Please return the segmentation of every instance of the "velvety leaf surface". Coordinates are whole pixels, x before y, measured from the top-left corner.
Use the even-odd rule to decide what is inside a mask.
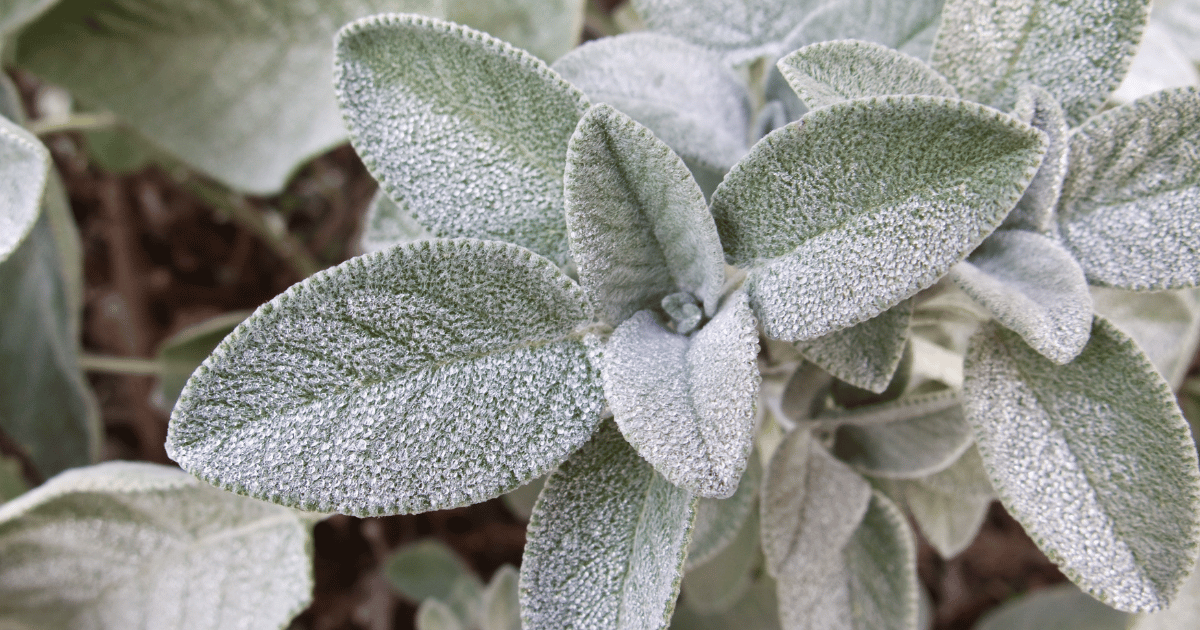
[[[488,33],[531,53],[548,62],[564,55],[578,44],[583,21],[585,1],[579,0],[444,0],[447,19]]]
[[[750,588],[754,580],[754,570],[761,559],[759,511],[755,509],[750,511],[733,540],[718,553],[704,562],[688,568],[681,583],[682,597],[690,609],[702,614],[715,614],[729,611]]]
[[[616,326],[638,311],[658,306],[664,297],[683,289],[699,298],[709,316],[715,314],[725,276],[724,258],[716,228],[702,193],[681,159],[645,127],[605,103],[592,107],[581,120],[569,143],[564,183],[566,219],[573,257],[577,265],[581,284],[605,321]]]
[[[798,580],[807,580],[815,584],[842,562],[840,553],[861,521],[870,501],[871,489],[868,483],[845,464],[834,458],[813,440],[809,431],[797,428],[788,435],[773,456],[765,478],[760,503],[762,514],[762,546],[770,574],[781,579],[783,574],[795,570],[789,579],[794,586]]]
[[[936,96],[957,97],[957,93],[944,77],[920,60],[875,43],[853,40],[840,40],[812,44],[796,51],[777,61],[777,66],[790,85],[808,108],[813,109],[848,100],[877,96],[900,94],[920,94]]]
[[[336,84],[351,142],[371,172],[397,204],[408,209],[437,236],[464,236],[517,243],[562,264],[568,258],[562,187],[568,139],[588,105],[585,96],[534,57],[486,34],[439,20],[411,15],[375,17],[357,22],[340,32],[336,50]]]
[[[1057,364],[1070,362],[1086,345],[1092,324],[1092,300],[1083,271],[1068,252],[1051,238],[1023,230],[1002,230],[993,234],[966,260],[951,268],[950,277],[963,291],[986,309],[1004,326],[1019,333],[1030,346]]]
[[[526,630],[550,628],[602,628],[651,630],[667,627],[678,593],[690,532],[695,516],[696,497],[664,479],[630,447],[612,422],[604,422],[591,441],[573,455],[549,478],[530,522],[520,578],[522,617]]]
[[[896,482],[911,514],[925,537],[944,558],[952,558],[962,552],[975,538],[987,515],[994,493],[977,449],[971,447],[949,467],[930,476]]]
[[[754,506],[762,480],[762,467],[756,450],[752,451],[735,493],[730,498],[722,499],[700,498],[688,552],[686,570],[690,570],[714,557],[730,544],[738,534]]]
[[[1107,606],[1070,584],[1061,584],[1034,591],[1001,605],[979,621],[978,630],[1042,630],[1048,628],[1063,630],[1126,630],[1131,622],[1130,616]]]
[[[552,67],[595,102],[608,103],[644,125],[694,167],[701,166],[724,173],[745,154],[750,110],[749,96],[742,82],[709,50],[660,33],[642,32],[624,34],[588,42],[556,61]]]
[[[668,480],[701,496],[723,499],[734,494],[747,462],[752,445],[758,389],[758,333],[743,292],[732,294],[718,314],[690,338],[664,329],[652,312],[640,311],[616,328],[604,349],[602,368],[605,394],[618,426],[637,452]]]
[[[1068,122],[1074,127],[1099,109],[1124,76],[1139,43],[1148,12],[1148,0],[1099,0],[1088,2],[1066,2],[1059,0],[947,0],[942,13],[942,21],[932,54],[932,65],[949,79],[963,98],[1007,110],[1016,103],[1019,88],[1030,83],[1044,88],[1063,107]]]
[[[769,134],[732,170],[713,196],[712,210],[725,251],[735,264],[751,268],[745,284],[755,312],[769,337],[792,341],[815,338],[874,317],[932,283],[974,248],[1003,220],[1035,173],[1045,148],[1044,136],[1005,114],[970,103],[929,96],[892,96],[830,105]]]
[[[64,0],[23,31],[16,45],[16,64],[68,89],[79,99],[116,113],[123,122],[160,147],[236,189],[264,195],[281,189],[294,169],[304,160],[345,140],[345,133],[331,87],[332,37],[338,27],[357,18],[385,11],[440,12],[440,3],[432,0],[338,0],[317,4],[278,0],[258,2],[225,2],[217,0],[143,0],[133,5],[112,1]]]
[[[780,54],[790,52],[808,44],[841,39],[855,39],[877,43],[923,59],[927,59],[939,21],[943,0],[835,0],[820,3],[800,21],[789,35]]]
[[[71,247],[56,233],[52,208],[47,207],[29,235],[0,266],[0,429],[22,446],[43,476],[54,475],[68,468],[92,463],[98,455],[101,435],[99,412],[90,387],[78,366],[79,319],[81,310],[74,279],[81,270],[69,269],[63,255]],[[47,203],[66,203],[61,189],[56,183],[48,193]]]
[[[1157,290],[1200,285],[1200,246],[1195,236],[1200,232],[1200,95],[1192,87],[1159,93],[1100,114],[1078,127],[1070,138],[1070,166],[1057,211],[1062,240],[1084,269],[1090,284],[1140,290]]]
[[[182,330],[163,342],[157,353],[157,359],[160,370],[158,374],[158,389],[162,396],[162,401],[167,410],[173,407],[191,374],[197,369],[227,335],[251,313],[247,311],[238,311],[218,316]]]
[[[909,331],[909,326],[913,310],[913,300],[906,300],[864,322],[828,334],[809,341],[797,342],[796,347],[805,358],[841,380],[857,387],[880,394],[886,389],[902,358]]]
[[[260,308],[230,335],[189,381],[172,416],[167,448],[173,459],[198,476],[234,491],[314,511],[365,514],[421,512],[475,503],[502,494],[553,468],[592,435],[603,403],[600,375],[589,363],[584,338],[589,315],[582,290],[548,261],[514,245],[465,239],[424,241],[358,257],[301,282]]]
[[[0,607],[6,619],[22,627],[53,628],[124,628],[233,629],[284,628],[309,602],[313,585],[310,528],[292,510],[219,491],[174,468],[141,463],[113,462],[66,472],[0,508],[0,549],[6,561],[0,566]]]
[[[398,591],[413,602],[420,602],[428,598],[435,598],[447,602],[453,594],[455,582],[464,577],[475,578],[463,561],[445,544],[435,540],[426,540],[403,546],[396,550],[385,559],[382,569],[390,584]]]
[[[1096,313],[1103,316],[1129,336],[1133,338],[1174,390],[1181,384],[1190,368],[1200,336],[1200,329],[1196,326],[1200,318],[1200,288],[1180,291],[1137,292],[1097,287],[1091,287]]]
[[[5,260],[28,234],[38,217],[50,167],[50,156],[44,145],[35,137],[17,124],[4,117],[0,117],[0,205],[0,263]]]
[[[1134,342],[1105,320],[1097,318],[1087,347],[1073,362],[1059,367],[1025,344],[1018,335],[991,323],[974,336],[965,361],[964,402],[982,457],[1001,500],[1040,547],[1077,585],[1103,601],[1124,611],[1153,610],[1166,606],[1193,565],[1200,527],[1196,522],[1200,496],[1196,449],[1169,388]]]
[[[950,466],[971,445],[971,431],[964,418],[960,395],[953,390],[936,393],[907,396],[894,401],[861,407],[846,411],[824,414],[818,419],[839,424],[834,453],[862,473],[885,478],[911,478],[929,475]]]
[[[1016,206],[1001,225],[1002,229],[1018,229],[1042,233],[1047,233],[1053,228],[1054,212],[1068,168],[1069,128],[1061,106],[1051,94],[1036,86],[1028,85],[1021,88],[1014,108],[1016,117],[1046,134],[1049,141],[1045,157],[1034,178]]]
[[[792,29],[822,5],[818,0],[800,0],[793,2],[775,2],[768,0],[705,0],[698,2],[683,0],[633,0],[638,13],[651,29],[664,32],[723,54],[734,64],[750,61],[759,56],[777,57],[783,53],[782,44]]]
[[[837,556],[837,561],[830,565],[813,566],[798,562],[794,568],[781,574],[777,580],[782,626],[790,629],[833,630],[881,630],[895,628],[915,629],[917,620],[917,599],[916,550],[904,516],[895,505],[875,490],[860,524]]]
[[[365,254],[386,249],[394,245],[433,237],[428,230],[415,219],[412,214],[398,205],[381,189],[375,195],[368,206],[363,225],[360,247]]]

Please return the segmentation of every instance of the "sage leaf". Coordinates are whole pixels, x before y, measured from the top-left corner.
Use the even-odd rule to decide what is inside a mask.
[[[283,0],[233,5],[217,0],[145,0],[132,9],[115,3],[63,0],[22,31],[15,44],[16,64],[70,90],[77,98],[114,113],[141,137],[237,190],[258,194],[277,193],[300,163],[344,141],[345,134],[331,86],[332,36],[339,26],[357,18],[383,11],[439,12],[440,3],[433,0],[340,0],[309,6]]]
[[[1074,127],[1099,109],[1124,76],[1139,43],[1148,12],[1149,0],[1101,0],[1094,2],[1061,2],[1054,0],[1021,0],[1009,3],[992,0],[947,0],[942,12],[942,21],[932,53],[932,65],[950,80],[963,98],[1007,110],[1015,104],[1019,89],[1026,84],[1040,85],[1062,105],[1068,123]]]
[[[480,630],[522,630],[519,601],[519,573],[510,565],[504,564],[493,576],[483,593],[481,604]]]
[[[650,29],[664,32],[722,54],[732,66],[749,62],[758,57],[779,57],[783,52],[783,43],[792,29],[823,4],[818,0],[801,0],[796,2],[721,0],[704,0],[700,2],[690,2],[686,0],[634,0],[634,7]]]
[[[1195,236],[1200,230],[1200,157],[1196,138],[1200,129],[1200,94],[1193,87],[1162,92],[1097,115],[1072,132],[1070,144],[1070,165],[1057,211],[1062,241],[1084,269],[1090,284],[1138,290],[1155,290],[1192,287],[1200,283],[1200,251]]]
[[[830,412],[818,417],[822,422],[839,424],[834,453],[861,473],[881,478],[915,478],[935,473],[951,465],[971,444],[971,430],[964,417],[960,396],[956,391],[950,390],[936,393],[906,396],[893,401],[866,406],[843,412]]]
[[[730,544],[741,530],[748,516],[754,508],[754,501],[758,495],[762,477],[762,465],[756,450],[751,455],[733,496],[723,499],[699,498],[697,512],[690,542],[685,570],[689,571],[712,559]]]
[[[840,40],[812,44],[797,50],[778,61],[777,66],[792,88],[808,108],[813,109],[852,99],[899,94],[919,94],[957,98],[957,93],[944,77],[920,60],[875,43],[853,40]]]
[[[55,219],[59,209],[50,206],[67,203],[57,179],[47,194],[46,206],[28,236],[0,266],[0,429],[22,446],[42,476],[54,475],[68,468],[87,465],[97,460],[102,432],[98,406],[78,364],[79,320],[83,312],[76,282],[83,266],[71,257],[75,226]]]
[[[168,411],[173,407],[191,374],[195,371],[227,335],[251,313],[245,311],[238,311],[217,316],[182,330],[163,342],[158,349],[156,359],[159,367],[158,380],[158,389],[162,405]]]
[[[292,510],[219,491],[174,468],[131,462],[113,462],[67,471],[0,507],[0,547],[6,560],[0,568],[0,606],[7,620],[19,627],[58,628],[70,627],[215,629],[222,628],[282,628],[309,603],[313,587],[310,527]]]
[[[981,528],[995,495],[977,449],[972,447],[966,450],[961,457],[946,469],[928,476],[910,480],[895,481],[910,512],[924,536],[943,558],[953,558],[969,546]]]
[[[612,422],[604,422],[593,438],[551,475],[537,503],[529,525],[520,578],[522,618],[526,630],[550,628],[602,628],[650,630],[667,627],[675,605],[690,532],[695,515],[696,497],[664,479],[629,446]]]
[[[782,52],[789,52],[810,44],[832,40],[849,39],[868,41],[901,51],[918,58],[927,59],[938,26],[943,0],[836,0],[815,3],[812,10],[796,26],[788,36]]]
[[[839,103],[815,111],[767,136],[731,171],[714,195],[711,207],[726,254],[734,264],[750,268],[745,285],[753,309],[768,336],[789,341],[809,340],[872,318],[931,284],[981,242],[1007,215],[1036,171],[1046,147],[1044,135],[999,112],[966,102],[927,96],[892,96]]]
[[[585,96],[534,57],[488,35],[458,25],[414,15],[376,17],[358,21],[342,30],[337,38],[335,80],[351,142],[369,170],[398,205],[408,208],[436,236],[481,238],[516,243],[564,265],[569,254],[563,212],[563,177],[568,139],[588,106]]]
[[[749,94],[740,80],[709,50],[660,33],[643,32],[623,34],[586,43],[555,62],[552,67],[595,102],[608,103],[650,129],[693,168],[700,167],[723,174],[745,154],[750,111]]]
[[[445,544],[435,540],[426,540],[406,545],[396,550],[385,559],[382,569],[390,584],[412,602],[417,603],[433,597],[444,602],[450,600],[457,581],[463,578],[478,580],[462,560]]]
[[[476,503],[511,490],[548,471],[588,439],[597,425],[603,402],[600,376],[588,361],[585,327],[591,316],[581,289],[548,261],[515,245],[463,239],[423,241],[356,258],[317,274],[265,304],[226,338],[188,383],[174,411],[168,434],[168,453],[187,470],[227,489],[311,511],[371,514],[420,512]]]
[[[875,393],[881,393],[887,389],[904,353],[913,309],[913,300],[908,299],[866,321],[808,341],[797,342],[796,347],[805,358],[844,382]]]
[[[705,615],[691,609],[686,598],[671,620],[670,630],[780,630],[775,581],[765,574],[759,574],[754,582],[738,602],[728,610],[721,613]]]
[[[989,322],[973,338],[965,360],[964,402],[981,454],[1000,499],[1039,546],[1078,586],[1107,604],[1126,611],[1148,611],[1165,607],[1192,568],[1200,526],[1196,522],[1200,498],[1196,450],[1170,389],[1135,343],[1104,319],[1096,318],[1088,345],[1072,363],[1057,366],[1024,343],[1019,336]]]
[[[1059,630],[1128,630],[1131,621],[1130,616],[1107,606],[1070,584],[1059,584],[1035,591],[1003,604],[984,616],[977,625],[978,630],[1042,630],[1046,628],[1055,628]]]
[[[753,509],[732,541],[717,554],[706,561],[688,569],[683,578],[681,589],[684,602],[690,609],[702,614],[714,614],[727,611],[734,606],[749,589],[754,581],[754,570],[761,557],[759,542],[760,527],[758,509]]]
[[[872,491],[868,483],[846,465],[827,453],[811,436],[811,431],[796,429],[788,435],[773,456],[764,480],[761,498],[762,545],[769,574],[779,579],[794,567],[798,573],[793,580],[820,580],[842,562],[839,554],[853,534],[868,507]],[[808,569],[798,570],[804,564]]]
[[[360,241],[360,247],[363,253],[369,253],[386,249],[395,245],[431,238],[429,231],[414,218],[410,213],[395,202],[381,188],[373,197],[368,206],[363,224],[363,230]]]
[[[1200,289],[1154,292],[1150,293],[1091,287],[1096,311],[1136,341],[1174,391],[1186,377],[1200,341],[1200,328],[1196,325],[1200,319]]]
[[[895,505],[878,491],[872,491],[869,504],[860,524],[838,555],[837,561],[824,570],[826,566],[808,567],[798,561],[794,568],[778,577],[779,612],[782,626],[789,629],[858,630],[897,628],[916,628],[918,609],[918,591],[915,546],[903,515]]]
[[[665,297],[683,289],[701,299],[709,316],[715,314],[725,277],[724,257],[715,226],[702,193],[681,159],[645,127],[605,103],[592,107],[580,121],[568,147],[564,189],[567,228],[580,282],[593,304],[600,306],[602,319],[615,326],[641,310],[658,306]]]
[[[1001,225],[1002,229],[1018,229],[1048,234],[1054,227],[1054,213],[1068,168],[1069,129],[1061,105],[1046,91],[1036,86],[1026,85],[1019,92],[1013,115],[1047,135],[1048,142],[1046,155],[1037,173],[1016,206]]]
[[[640,311],[616,328],[605,347],[601,364],[606,398],[621,431],[641,456],[669,481],[701,496],[722,499],[734,494],[750,454],[755,423],[755,408],[760,380],[757,367],[758,333],[744,293],[733,293],[716,316],[690,338],[664,329],[650,311]]]
[[[508,42],[549,62],[564,55],[578,44],[583,23],[585,2],[581,0],[554,0],[549,2],[529,0],[445,0],[446,17],[451,21],[469,26]]]
[[[0,263],[7,259],[29,233],[39,216],[43,193],[46,187],[50,164],[49,152],[40,141],[17,124],[0,116],[0,200],[0,259]]]
[[[951,268],[950,277],[963,291],[986,309],[1003,325],[1019,333],[1030,346],[1056,363],[1064,364],[1075,358],[1087,343],[1092,324],[1092,300],[1083,271],[1068,252],[1052,238],[1022,230],[1001,230],[992,235],[966,260]]]

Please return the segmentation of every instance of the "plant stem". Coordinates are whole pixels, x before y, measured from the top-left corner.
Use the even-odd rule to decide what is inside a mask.
[[[81,353],[78,359],[79,367],[85,371],[140,375],[158,375],[162,370],[161,364],[156,360],[132,357],[121,357]]]
[[[54,133],[74,131],[90,131],[110,128],[118,124],[118,120],[113,114],[106,112],[94,113],[73,114],[65,119],[47,121],[43,120],[36,120],[29,123],[28,130],[36,136],[42,136]]]

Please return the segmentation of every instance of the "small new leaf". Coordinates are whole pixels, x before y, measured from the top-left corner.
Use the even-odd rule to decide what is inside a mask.
[[[980,451],[1000,499],[1047,555],[1080,587],[1110,605],[1125,611],[1148,611],[1165,607],[1193,567],[1200,530],[1200,477],[1195,446],[1170,389],[1135,343],[1104,319],[1096,318],[1088,345],[1071,363],[1058,366],[1024,343],[1020,337],[994,323],[986,324],[973,338],[965,360],[964,402]]]
[[[358,257],[297,284],[262,307],[226,338],[188,383],[174,411],[168,435],[168,453],[186,469],[227,489],[311,511],[369,514],[420,512],[470,504],[500,495],[551,469],[592,435],[603,404],[601,378],[589,362],[584,336],[590,313],[581,289],[547,260],[514,245],[465,239],[424,241]]]
[[[592,107],[580,121],[568,147],[564,184],[566,219],[573,257],[577,265],[581,284],[605,321],[616,326],[638,311],[658,306],[665,296],[684,290],[700,298],[708,315],[714,315],[725,277],[724,258],[716,228],[702,193],[680,158],[643,126],[605,103]]]
[[[986,309],[1002,324],[1020,334],[1029,345],[1054,362],[1064,364],[1075,358],[1087,343],[1092,324],[1092,300],[1083,271],[1070,254],[1051,238],[1023,230],[1002,230],[993,234],[966,260],[951,268],[950,277],[963,291]]]
[[[1161,92],[1093,117],[1073,132],[1070,142],[1069,170],[1057,209],[1062,241],[1083,267],[1090,284],[1138,290],[1154,290],[1193,287],[1200,283],[1200,246],[1195,235],[1200,234],[1200,128],[1200,94],[1192,87]]]
[[[713,196],[712,210],[725,251],[734,263],[751,268],[745,284],[755,312],[769,337],[791,341],[811,339],[874,317],[931,284],[980,243],[1008,214],[1034,175],[1045,150],[1045,136],[1013,118],[978,105],[940,97],[894,96],[843,102],[817,110],[765,137],[729,174]]]
[[[797,342],[796,347],[805,358],[846,383],[878,394],[886,390],[903,356],[913,310],[913,300],[909,299],[866,321],[808,341]]]
[[[312,590],[312,552],[309,526],[292,510],[219,491],[174,468],[141,463],[113,462],[67,471],[0,508],[0,543],[5,559],[0,568],[0,606],[6,622],[30,628],[177,628],[181,630],[214,630],[226,628],[282,628],[310,602]]]
[[[948,81],[921,60],[875,43],[852,40],[841,40],[812,44],[800,49],[779,60],[776,65],[793,89],[808,108],[814,109],[847,100],[877,96],[905,94],[918,94],[958,98],[958,94]]]
[[[588,105],[584,95],[531,55],[490,36],[462,26],[414,15],[391,15],[363,19],[340,31],[336,47],[336,85],[352,143],[368,168],[398,205],[410,209],[435,235],[500,240],[519,244],[564,265],[569,255],[563,212],[563,175],[568,140]]]
[[[752,444],[759,380],[757,363],[758,333],[744,293],[733,293],[716,316],[690,338],[664,329],[650,311],[640,311],[616,328],[604,349],[602,368],[605,394],[618,426],[634,448],[668,480],[699,495],[718,499],[733,495],[747,463]]]
[[[530,521],[520,578],[522,618],[526,630],[585,628],[624,630],[657,630],[667,627],[678,596],[682,570],[695,513],[696,497],[659,476],[626,442],[612,422],[604,422],[593,438],[550,476]]]

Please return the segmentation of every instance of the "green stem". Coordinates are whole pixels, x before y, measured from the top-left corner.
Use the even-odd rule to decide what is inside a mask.
[[[39,137],[54,133],[74,131],[88,131],[106,129],[116,126],[119,122],[113,114],[106,112],[100,113],[93,113],[73,114],[64,120],[45,121],[41,120],[32,121],[27,127],[30,132]]]
[[[79,356],[78,363],[82,370],[92,372],[103,372],[136,375],[159,375],[162,371],[162,365],[155,360],[133,357],[121,357],[89,354],[84,353]]]

